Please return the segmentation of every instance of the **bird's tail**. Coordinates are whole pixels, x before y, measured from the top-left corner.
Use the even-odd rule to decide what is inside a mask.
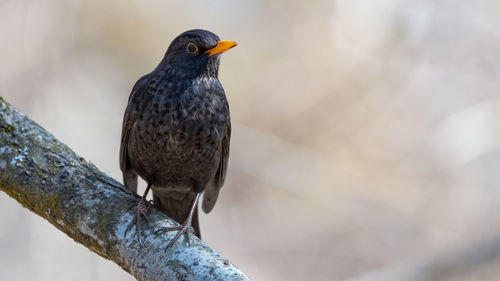
[[[159,210],[163,212],[176,221],[182,225],[188,217],[191,208],[195,197],[189,195],[179,200],[175,198],[171,197],[163,196],[159,197],[153,193],[153,198],[154,206]],[[191,224],[194,229],[196,236],[201,239],[201,235],[200,230],[198,216],[198,207],[196,204],[192,219],[192,224]]]

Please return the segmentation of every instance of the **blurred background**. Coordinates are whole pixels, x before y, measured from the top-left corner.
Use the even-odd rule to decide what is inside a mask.
[[[202,28],[215,32],[224,40],[237,41],[240,45],[222,56],[220,74],[231,107],[233,130],[228,178],[213,212],[201,217],[202,238],[255,280],[498,280],[500,269],[500,42],[500,2],[495,0],[466,1],[340,0],[285,1],[281,0],[227,1],[118,0],[0,0],[0,95],[108,174],[121,181],[118,158],[122,117],[134,81],[157,66],[172,39],[187,29]],[[0,197],[0,271],[2,280],[56,281],[61,280],[134,280],[125,271],[81,246],[1,192]]]

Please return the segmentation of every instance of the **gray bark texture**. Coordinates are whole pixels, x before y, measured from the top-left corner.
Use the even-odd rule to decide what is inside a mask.
[[[152,208],[149,213],[150,227],[143,225],[143,244],[138,243],[134,229],[124,238],[125,229],[132,220],[136,205],[140,197],[124,188],[120,183],[100,171],[18,110],[0,98],[0,189],[27,208],[45,219],[73,239],[101,256],[114,262],[139,280],[157,281],[174,280],[250,280],[230,262],[193,235],[190,235],[191,246],[181,237],[168,251],[164,251],[166,245],[176,232],[157,233],[161,228],[178,225],[165,215]]]

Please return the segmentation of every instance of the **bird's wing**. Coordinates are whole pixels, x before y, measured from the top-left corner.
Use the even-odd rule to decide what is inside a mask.
[[[213,208],[215,204],[220,190],[224,183],[227,171],[230,145],[231,127],[230,121],[229,122],[225,133],[221,141],[221,154],[218,169],[213,179],[210,184],[206,188],[204,194],[202,205],[202,210],[206,213],[210,212]]]
[[[135,122],[134,113],[135,108],[132,104],[133,99],[139,92],[143,91],[146,85],[149,78],[149,74],[139,79],[134,86],[130,95],[124,117],[122,130],[120,152],[120,168],[122,172],[125,186],[132,191],[137,192],[137,174],[131,165],[128,155],[129,136],[134,127]]]

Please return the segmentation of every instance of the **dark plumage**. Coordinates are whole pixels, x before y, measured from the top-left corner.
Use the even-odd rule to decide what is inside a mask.
[[[202,208],[207,214],[212,210],[224,181],[227,169],[231,129],[229,109],[223,88],[218,79],[219,54],[237,44],[229,41],[221,41],[217,35],[205,30],[191,30],[181,34],[173,40],[160,64],[150,73],[139,79],[133,87],[125,113],[122,131],[120,154],[120,165],[126,187],[137,192],[137,175],[148,183],[148,187],[138,207],[134,223],[138,227],[141,216],[146,218],[147,206],[145,198],[150,186],[153,192],[154,205],[179,223],[192,223],[196,235],[200,237],[197,210],[198,195],[204,192]],[[192,206],[194,211],[191,222],[189,214]],[[187,228],[178,227],[179,235]],[[141,230],[136,229],[139,236]]]

